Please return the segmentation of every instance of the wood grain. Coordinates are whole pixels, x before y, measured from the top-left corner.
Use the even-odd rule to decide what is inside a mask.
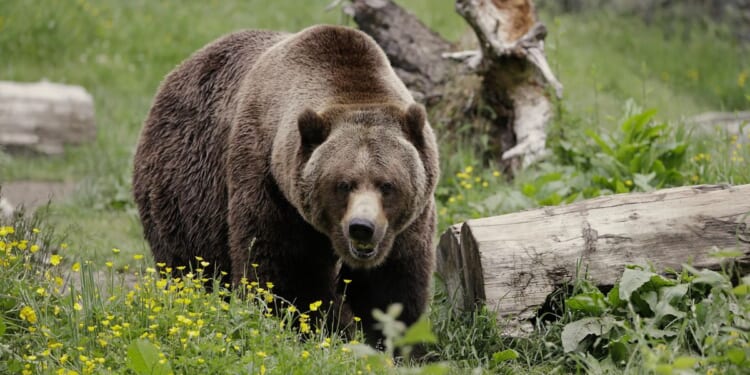
[[[607,196],[563,206],[543,208],[494,217],[468,221],[461,226],[460,238],[456,241],[441,241],[438,257],[449,258],[438,262],[455,266],[438,268],[438,272],[454,295],[462,297],[455,307],[470,310],[478,303],[485,304],[503,318],[512,317],[519,326],[533,316],[549,294],[584,270],[598,285],[615,285],[625,265],[634,264],[652,266],[657,270],[676,269],[687,263],[699,268],[718,268],[722,259],[711,255],[718,250],[738,250],[742,252],[741,262],[750,262],[750,186],[704,185],[669,189],[646,193],[637,193]],[[456,258],[461,259],[461,278],[445,274],[455,269]]]

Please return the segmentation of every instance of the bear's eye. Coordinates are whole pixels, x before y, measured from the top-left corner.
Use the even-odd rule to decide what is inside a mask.
[[[337,183],[336,187],[336,191],[340,193],[347,193],[351,192],[354,188],[354,184],[350,182],[344,181],[342,181]]]
[[[395,189],[394,185],[392,183],[388,182],[384,182],[379,184],[379,188],[383,196],[389,196],[394,193]]]

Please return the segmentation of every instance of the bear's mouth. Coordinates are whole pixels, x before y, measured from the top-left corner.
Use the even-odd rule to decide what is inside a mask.
[[[354,240],[349,240],[349,250],[352,256],[360,260],[366,260],[374,257],[377,252],[376,244],[370,243],[361,242]]]

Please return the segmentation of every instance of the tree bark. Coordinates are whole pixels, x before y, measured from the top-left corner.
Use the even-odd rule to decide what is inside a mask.
[[[520,162],[527,165],[545,156],[546,124],[552,119],[552,106],[546,90],[551,86],[557,96],[562,95],[562,88],[549,67],[544,54],[543,43],[546,33],[544,25],[538,22],[531,0],[456,0],[456,9],[472,28],[479,42],[478,50],[451,52],[455,47],[422,24],[416,17],[389,0],[353,0],[344,10],[352,16],[361,29],[373,37],[385,51],[399,76],[415,94],[437,114],[440,122],[447,122],[442,131],[453,131],[457,125],[474,124],[476,134],[487,133],[491,140],[490,148],[496,158],[509,167]],[[458,91],[468,95],[453,95]]]
[[[720,268],[722,259],[711,255],[718,250],[739,251],[742,255],[737,259],[744,264],[750,263],[750,186],[703,185],[662,190],[649,193],[637,193],[607,196],[563,206],[543,208],[494,217],[468,221],[459,228],[454,226],[443,234],[438,249],[438,273],[443,281],[454,307],[459,310],[472,310],[479,304],[484,304],[503,318],[511,318],[506,332],[516,334],[530,330],[529,319],[536,317],[537,310],[549,295],[565,284],[572,281],[578,272],[585,272],[597,285],[614,286],[625,266],[631,264],[655,267],[659,271],[669,268],[679,270],[683,264],[689,263],[698,268]]]
[[[33,83],[0,82],[0,147],[12,151],[22,151],[52,155],[61,154],[65,144],[78,144],[96,139],[96,132],[93,99],[82,87],[45,82]]]
[[[362,31],[370,35],[384,50],[396,72],[419,101],[426,103],[433,103],[442,96],[441,88],[449,77],[452,70],[449,61],[443,58],[442,54],[449,51],[452,47],[450,43],[428,28],[413,15],[393,2],[381,0],[361,0],[354,1],[345,8],[345,12],[351,15]]]

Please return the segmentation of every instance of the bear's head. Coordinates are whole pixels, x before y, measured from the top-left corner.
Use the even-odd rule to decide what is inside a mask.
[[[425,208],[432,198],[437,178],[437,147],[423,107],[415,103],[404,109],[390,105],[356,106],[336,106],[319,113],[307,109],[298,118],[299,143],[296,157],[298,170],[294,201],[305,220],[330,239],[336,253],[348,266],[359,268],[373,267],[383,262],[390,252],[395,239]]]

